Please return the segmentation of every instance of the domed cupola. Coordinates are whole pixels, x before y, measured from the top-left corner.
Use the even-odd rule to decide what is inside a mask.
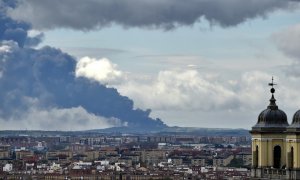
[[[262,131],[284,131],[289,124],[288,125],[287,117],[284,111],[280,110],[276,104],[276,100],[274,97],[275,90],[273,86],[275,85],[277,85],[273,83],[273,77],[272,79],[272,83],[269,83],[269,86],[272,86],[271,90],[270,91],[272,94],[269,106],[259,114],[257,124],[254,126],[252,128],[253,131],[257,130]]]
[[[300,132],[300,110],[299,110],[294,114],[293,118],[292,123],[289,127],[290,131],[292,131],[296,130]]]
[[[300,110],[299,110],[294,114],[293,119],[291,126],[295,126],[295,125],[300,127]]]

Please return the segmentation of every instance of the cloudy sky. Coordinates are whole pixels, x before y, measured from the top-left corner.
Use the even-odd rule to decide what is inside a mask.
[[[250,129],[256,122],[258,114],[267,107],[270,96],[268,84],[273,76],[277,84],[275,96],[280,109],[286,112],[290,123],[293,113],[300,109],[300,69],[300,1],[278,0],[148,0],[84,0],[19,0],[2,11],[6,16],[17,22],[23,22],[30,25],[26,30],[30,39],[25,41],[25,45],[39,37],[40,43],[30,47],[32,50],[41,51],[46,46],[50,46],[69,54],[76,62],[72,71],[76,79],[87,79],[90,83],[114,89],[123,97],[127,97],[133,101],[132,111],[139,109],[144,113],[149,113],[152,119],[160,118],[164,123],[170,126],[241,128]],[[59,121],[63,118],[71,119],[78,116],[83,117],[78,120],[80,127],[76,126],[68,127],[72,129],[86,129],[94,127],[100,121],[106,127],[118,125],[128,125],[128,121],[123,121],[121,116],[98,114],[80,103],[75,103],[69,106],[63,106],[55,101],[55,105],[49,106],[43,109],[33,106],[26,108],[26,117],[8,116],[13,120],[6,122],[8,129],[16,126],[17,119],[24,119],[20,122],[34,124],[36,119],[55,119]],[[15,47],[11,43],[5,40],[0,48],[3,57]],[[27,95],[31,104],[37,102],[39,107],[46,94],[40,95]],[[46,126],[37,126],[36,128],[56,126],[54,121]],[[82,124],[83,119],[90,119]]]

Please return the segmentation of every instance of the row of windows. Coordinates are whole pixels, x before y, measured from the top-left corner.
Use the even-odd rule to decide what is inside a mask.
[[[281,147],[278,145],[274,147],[273,152],[273,168],[285,168],[284,165],[281,164]],[[293,168],[294,164],[294,149],[295,148],[291,147],[291,151],[288,154],[288,166],[289,168]],[[258,167],[259,157],[259,148],[260,147],[256,146],[256,149],[254,153],[253,154],[253,165],[254,167]]]

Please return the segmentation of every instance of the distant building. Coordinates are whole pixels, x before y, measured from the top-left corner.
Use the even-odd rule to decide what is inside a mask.
[[[10,157],[9,151],[7,150],[0,150],[0,159],[2,159]]]
[[[118,155],[118,152],[116,148],[106,147],[108,148],[102,148],[99,152],[99,157],[104,158],[109,155]]]
[[[182,165],[183,164],[183,160],[182,157],[181,157],[176,156],[172,157],[172,160],[173,164],[177,165],[175,166]]]
[[[242,159],[243,161],[243,165],[251,165],[252,161],[252,153],[242,152],[241,152],[237,154],[236,157],[238,159]]]
[[[157,164],[162,161],[166,160],[166,151],[162,150],[158,150],[154,149],[152,150],[145,150],[141,151],[141,162],[149,164]]]
[[[63,151],[48,151],[46,154],[46,158],[48,161],[59,162],[65,162],[70,161],[71,158],[73,158],[73,153],[71,151],[65,150],[61,150]]]
[[[228,165],[234,157],[233,155],[229,155],[227,156],[219,157],[215,157],[213,160],[213,166],[218,167],[223,167]]]
[[[26,150],[20,150],[22,151],[18,151],[14,152],[16,153],[16,158],[17,160],[21,160],[25,158],[32,157],[34,155],[32,151]]]
[[[274,84],[272,78],[272,83],[268,84],[272,86],[271,91],[272,95],[271,97],[269,106],[259,114],[257,124],[253,126],[250,132],[252,136],[252,170],[251,175],[252,179],[300,179],[300,110],[295,113],[293,117],[293,120],[291,125],[288,124],[287,117],[284,111],[280,110],[275,102],[277,101],[274,97],[275,89],[273,88]]]
[[[99,158],[99,151],[93,150],[90,150],[86,151],[83,153],[86,157],[87,158],[83,160],[90,161],[91,161]]]
[[[166,143],[170,143],[175,141],[174,138],[175,137],[167,136],[151,136],[147,138],[148,142],[157,142]]]
[[[191,165],[196,166],[205,166],[206,165],[205,162],[206,164],[205,158],[195,157],[196,158],[192,158],[191,161]]]

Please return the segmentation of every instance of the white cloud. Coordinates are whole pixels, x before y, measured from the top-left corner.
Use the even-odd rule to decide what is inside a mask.
[[[270,89],[267,85],[271,80],[272,75],[264,72],[258,71],[253,71],[251,72],[246,72],[241,75],[241,78],[239,78],[234,90],[235,91],[235,95],[240,99],[241,105],[240,103],[242,109],[246,110],[248,109],[253,110],[262,105],[266,107],[268,102],[267,100],[270,98],[269,89]],[[278,78],[274,76],[275,80],[278,80]]]
[[[82,57],[78,62],[76,66],[76,77],[84,77],[97,81],[101,82],[103,84],[117,84],[121,82],[124,75],[121,71],[117,70],[117,65],[110,62],[108,59],[104,58],[100,59],[96,59],[88,57]]]
[[[133,99],[136,107],[149,108],[153,110],[151,114],[152,117],[160,117],[163,121],[169,125],[206,127],[249,128],[256,123],[258,114],[268,106],[271,95],[269,91],[270,89],[267,84],[271,81],[272,75],[268,73],[259,71],[254,71],[242,73],[234,79],[228,79],[220,74],[204,74],[198,71],[188,69],[186,70],[174,70],[162,71],[155,77],[147,81],[140,81],[132,79],[123,84],[117,86],[118,91],[122,94],[128,96]],[[278,88],[275,96],[279,101],[278,106],[287,112],[288,115],[292,115],[293,111],[292,108],[295,108],[294,103],[288,103],[294,99],[300,99],[300,97],[295,98],[295,93],[285,86],[289,87],[289,85],[279,80],[279,77],[275,76],[275,80],[282,83]]]
[[[36,108],[37,107],[33,107],[26,112],[24,112],[22,116],[9,119],[0,119],[1,124],[1,129],[6,130],[8,129],[13,130],[25,129],[32,130],[80,130],[97,129],[101,129],[116,126],[120,126],[120,120],[113,118],[108,118],[97,116],[93,114],[88,113],[85,109],[81,107],[77,107],[66,109],[62,109],[54,108],[45,110]]]
[[[117,87],[121,94],[128,96],[134,100],[136,106],[144,108],[148,107],[154,110],[180,109],[189,110],[204,110],[204,111],[216,108],[232,107],[236,105],[235,100],[234,93],[220,84],[216,81],[209,81],[208,78],[201,76],[197,70],[168,70],[168,71],[160,71],[156,78],[149,82],[134,81],[129,81],[124,84]]]
[[[18,44],[16,42],[12,41],[1,41],[0,44],[0,55],[7,54],[7,53],[11,53],[14,49],[18,48]]]
[[[298,25],[291,26],[281,31],[277,32],[272,35],[272,38],[280,50],[287,55],[297,60],[298,61],[300,61],[300,53],[299,48],[300,50],[300,43],[299,45],[300,39],[300,24],[296,24]]]
[[[80,60],[77,65],[76,74],[101,83],[105,83],[109,86],[117,88],[120,93],[134,100],[135,107],[145,109],[149,108],[155,111],[172,111],[176,110],[193,111],[229,110],[235,109],[240,110],[249,108],[254,109],[261,103],[261,99],[265,96],[265,92],[269,90],[266,87],[266,83],[270,81],[271,75],[266,73],[257,71],[245,72],[235,79],[226,80],[222,75],[215,73],[211,74],[205,73],[201,73],[195,69],[188,68],[179,70],[179,69],[160,71],[157,76],[145,78],[144,76],[136,76],[132,74],[126,77],[126,81],[121,79],[123,73],[115,68],[117,67],[107,59],[95,60],[87,57]],[[119,78],[118,84],[114,80]]]
[[[0,44],[0,78],[2,78],[3,74],[3,70],[4,70],[2,66],[2,62],[3,64],[7,59],[7,55],[11,53],[13,50],[18,48],[18,46],[16,42],[12,41],[1,41]]]
[[[39,36],[44,33],[40,32],[42,31],[32,29],[27,32],[28,34],[27,33],[28,37],[29,37],[33,38],[37,36]]]
[[[1,46],[0,47],[0,53],[7,53],[11,51],[11,47],[7,45],[3,45]]]
[[[212,127],[229,127],[241,128],[239,127],[249,128],[256,123],[256,119],[259,113],[268,106],[271,95],[268,85],[273,75],[267,71],[254,71],[244,72],[239,74],[233,78],[229,78],[215,72],[211,73],[204,72],[186,67],[186,69],[177,69],[160,71],[157,75],[151,76],[144,76],[133,74],[127,77],[126,81],[121,81],[117,84],[107,84],[114,87],[123,95],[133,99],[135,108],[152,109],[151,117],[159,117],[169,125],[188,126],[186,122],[193,126]],[[300,97],[298,92],[299,86],[296,79],[290,78],[286,79],[284,75],[276,73],[274,76],[275,82],[279,84],[276,88],[275,98],[280,109],[284,110],[290,118],[300,106]],[[92,75],[91,80],[96,80]],[[213,123],[213,119],[218,125]]]
[[[289,57],[294,60],[293,62],[283,67],[282,68],[285,73],[288,77],[293,77],[298,78],[300,77],[300,73],[299,68],[300,70],[300,53],[299,48],[300,50],[300,43],[299,45],[300,39],[300,24],[295,24],[297,25],[290,26],[282,30],[272,34],[271,38],[275,43],[279,50],[284,53],[287,57]]]

